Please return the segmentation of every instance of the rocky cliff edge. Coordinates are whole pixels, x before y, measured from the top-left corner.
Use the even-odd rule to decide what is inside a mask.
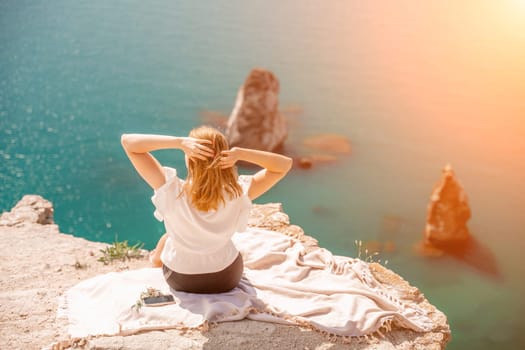
[[[59,227],[53,223],[53,204],[39,196],[27,195],[10,211],[0,215],[0,261],[2,290],[0,294],[0,349],[65,349],[69,348],[98,349],[292,349],[310,350],[339,349],[365,350],[422,349],[444,349],[450,338],[450,329],[445,315],[427,301],[421,292],[392,271],[376,263],[369,264],[377,279],[395,289],[401,298],[416,301],[429,312],[436,325],[432,332],[420,333],[409,330],[395,328],[382,337],[375,337],[346,344],[336,339],[328,340],[319,333],[298,327],[246,320],[222,323],[205,332],[172,330],[147,332],[130,336],[119,336],[73,339],[67,338],[67,320],[56,317],[58,297],[79,281],[107,272],[145,267],[149,265],[146,251],[143,258],[121,261],[106,265],[98,261],[101,249],[105,249],[108,244],[90,241],[59,232]],[[317,248],[317,241],[306,235],[299,226],[291,225],[280,204],[253,205],[249,225],[273,230],[302,240],[309,250]]]

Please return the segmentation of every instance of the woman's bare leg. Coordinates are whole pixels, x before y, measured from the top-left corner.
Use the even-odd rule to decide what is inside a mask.
[[[150,262],[151,262],[153,267],[162,267],[163,264],[160,258],[162,252],[165,244],[165,242],[168,237],[167,233],[165,233],[159,240],[156,247],[153,251],[151,251],[149,256]]]

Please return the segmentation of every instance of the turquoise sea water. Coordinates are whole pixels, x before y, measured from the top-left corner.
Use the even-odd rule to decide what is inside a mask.
[[[525,151],[525,8],[518,1],[423,4],[403,0],[391,6],[377,2],[337,1],[225,1],[203,2],[181,1],[1,1],[0,6],[0,211],[9,210],[25,193],[37,193],[52,201],[61,231],[90,239],[110,242],[114,239],[144,242],[151,249],[164,229],[152,216],[151,191],[134,172],[118,141],[124,131],[183,135],[203,121],[202,112],[213,111],[230,114],[237,91],[251,68],[259,66],[272,70],[281,80],[280,106],[301,110],[290,116],[289,150],[301,151],[301,139],[321,132],[343,134],[352,140],[353,152],[336,163],[308,170],[295,170],[269,193],[256,202],[281,201],[291,220],[337,254],[356,256],[354,240],[391,240],[397,249],[380,257],[389,260],[389,266],[423,291],[427,298],[447,314],[453,333],[449,349],[517,349],[525,340],[522,318],[525,311],[522,254],[524,250]],[[457,259],[426,260],[413,253],[413,246],[422,236],[429,196],[443,166],[450,161],[467,192],[473,213],[469,228],[496,260],[501,276],[496,279]],[[183,154],[174,150],[157,153],[163,164],[183,168]]]

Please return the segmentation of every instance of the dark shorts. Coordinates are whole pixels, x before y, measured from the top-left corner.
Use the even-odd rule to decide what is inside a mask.
[[[241,255],[239,254],[232,264],[220,271],[212,273],[196,274],[184,274],[173,271],[164,265],[163,266],[163,273],[167,283],[173,289],[177,291],[181,291],[193,293],[203,293],[207,294],[216,293],[221,293],[229,291],[236,287],[238,285],[243,273],[243,260]]]

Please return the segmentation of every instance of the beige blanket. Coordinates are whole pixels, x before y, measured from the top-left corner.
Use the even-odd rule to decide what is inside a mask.
[[[361,336],[373,333],[390,321],[394,321],[404,327],[419,331],[430,331],[433,324],[423,310],[414,305],[402,302],[390,291],[376,281],[365,263],[360,260],[332,255],[329,251],[319,248],[307,254],[301,242],[277,232],[250,228],[246,232],[235,234],[233,240],[244,258],[245,266],[244,276],[239,286],[230,292],[222,294],[203,295],[171,291],[178,303],[159,307],[142,307],[138,311],[131,308],[139,298],[141,292],[150,286],[165,292],[170,292],[159,268],[150,268],[105,274],[80,282],[66,292],[59,307],[59,316],[68,316],[70,324],[69,331],[72,337],[99,335],[129,334],[148,329],[187,328],[198,328],[209,322],[224,322],[246,318],[262,321],[304,325],[327,333],[345,336]]]

